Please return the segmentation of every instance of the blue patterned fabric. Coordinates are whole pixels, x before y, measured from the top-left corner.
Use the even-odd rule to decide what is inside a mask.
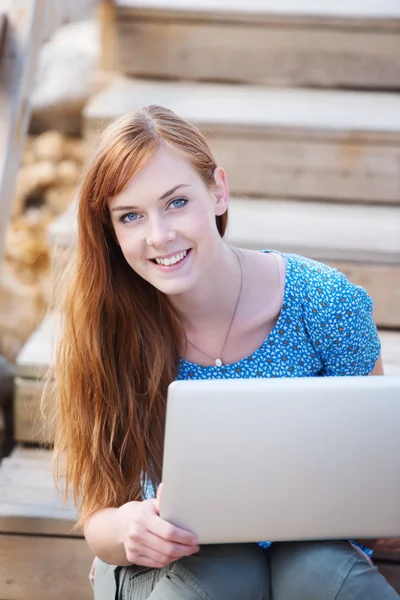
[[[380,342],[372,316],[373,302],[364,289],[349,282],[345,276],[336,270],[321,263],[293,254],[281,254],[286,262],[286,278],[282,308],[277,323],[262,345],[253,353],[242,360],[221,367],[213,366],[203,366],[181,359],[177,380],[293,377],[369,375],[381,352]],[[153,496],[153,491],[150,485],[146,495]],[[260,542],[261,546],[268,547],[271,542]],[[370,555],[369,550],[361,546]]]

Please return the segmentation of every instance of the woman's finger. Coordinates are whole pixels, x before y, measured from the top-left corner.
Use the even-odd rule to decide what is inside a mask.
[[[149,549],[160,554],[161,555],[170,559],[170,561],[178,559],[182,557],[191,555],[199,551],[199,545],[186,545],[173,542],[167,541],[150,532],[148,532],[145,538],[143,538],[141,542],[145,548],[147,555]]]
[[[186,546],[198,546],[198,538],[194,533],[177,527],[166,521],[157,515],[155,514],[150,514],[146,523],[148,531],[167,541],[185,545]]]

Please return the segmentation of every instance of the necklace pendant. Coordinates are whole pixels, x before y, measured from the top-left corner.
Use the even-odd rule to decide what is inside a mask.
[[[221,367],[222,365],[223,364],[221,359],[220,358],[216,358],[215,361],[215,363],[217,367]]]

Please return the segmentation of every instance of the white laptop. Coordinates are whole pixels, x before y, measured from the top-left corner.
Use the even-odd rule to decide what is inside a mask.
[[[196,533],[201,544],[264,541],[373,538],[400,536],[400,377],[323,377],[317,378],[185,381],[174,382],[169,386],[166,423],[161,516],[166,520]]]

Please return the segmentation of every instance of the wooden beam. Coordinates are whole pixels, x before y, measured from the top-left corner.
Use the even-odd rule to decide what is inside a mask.
[[[115,17],[115,5],[113,0],[103,0],[99,6],[99,17],[101,29],[101,69],[108,71],[116,68],[116,59],[115,55],[116,51],[116,40]]]
[[[1,116],[0,131],[0,264],[2,259],[5,234],[8,223],[14,196],[14,188],[16,175],[19,167],[23,144],[30,116],[29,99],[40,42],[41,36],[40,28],[41,18],[44,8],[43,0],[0,0],[0,11],[7,16],[7,24],[5,34],[2,58],[0,64],[0,112]]]
[[[306,23],[299,25],[284,23],[251,23],[235,21],[224,22],[202,19],[181,20],[173,18],[174,13],[160,18],[149,11],[148,16],[134,14],[128,15],[118,13],[114,23],[107,26],[109,37],[115,37],[115,47],[112,52],[117,70],[134,76],[199,80],[245,82],[289,87],[298,86],[361,89],[398,89],[400,77],[399,31],[383,30],[378,27],[356,30],[352,28],[327,26],[316,27]],[[112,55],[108,50],[104,57]]]
[[[349,2],[342,0],[335,2],[328,0],[279,0],[248,0],[244,2],[240,0],[114,0],[119,13],[125,16],[149,16],[150,13],[159,17],[170,16],[174,19],[208,19],[216,21],[234,21],[258,23],[272,22],[297,24],[310,23],[317,27],[329,24],[347,25],[349,28],[370,27],[377,23],[390,30],[400,26],[400,9],[397,0],[353,0]]]
[[[239,195],[339,200],[355,202],[400,203],[400,94],[349,92],[330,90],[277,89],[266,86],[208,84],[195,82],[168,82],[136,80],[120,77],[91,99],[84,111],[84,127],[89,143],[94,141],[100,128],[124,114],[141,106],[156,104],[170,108],[182,117],[197,124],[204,134],[214,153],[218,163],[226,168],[232,189]]]
[[[90,600],[94,597],[88,578],[93,556],[84,540],[59,537],[48,537],[0,534],[0,598],[6,600],[41,600],[45,598],[61,600]]]

